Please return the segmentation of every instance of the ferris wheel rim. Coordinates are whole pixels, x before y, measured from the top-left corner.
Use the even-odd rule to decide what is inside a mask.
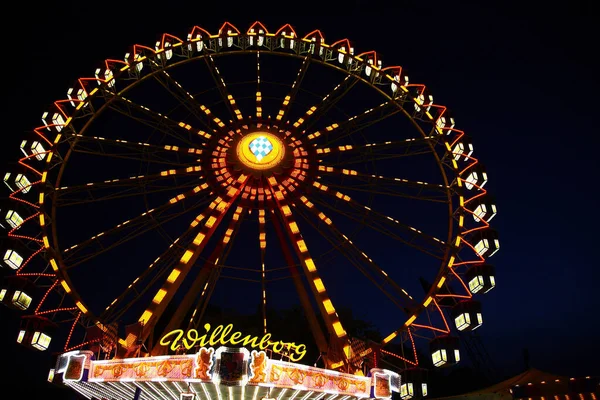
[[[129,85],[119,92],[119,94],[124,93],[148,79],[157,73],[174,68],[182,64],[213,56],[217,57],[231,55],[238,55],[264,52],[280,56],[289,56],[299,59],[305,58],[299,54],[284,53],[273,50],[253,50],[245,49],[241,51],[222,52],[213,54],[204,54],[195,56],[195,57],[168,64],[162,68],[144,76],[140,79],[135,80]],[[308,57],[310,62],[314,62],[324,66],[336,69],[344,73],[348,76],[354,76],[367,85],[374,89],[399,108],[424,138],[426,134],[404,107],[397,102],[394,97],[390,96],[379,87],[364,78],[360,73],[356,75],[334,64],[322,61],[317,58]],[[456,212],[453,207],[451,186],[442,162],[437,152],[432,151],[442,175],[444,182],[448,199],[449,217],[449,230],[447,243],[451,242],[453,238],[453,217]],[[62,252],[50,245],[55,258],[59,260],[59,272],[63,280],[70,282],[62,260]],[[453,250],[450,246],[446,246],[444,257],[435,280],[438,281],[441,276],[450,274],[446,270],[445,265]],[[81,131],[82,133],[86,132],[97,116],[101,114],[101,110],[97,110]],[[72,284],[73,292],[68,294],[76,300],[82,302],[82,300],[75,290]],[[68,162],[68,154],[61,165],[59,175],[61,176]],[[426,299],[437,291],[433,284],[424,298]],[[53,242],[58,243],[57,238],[56,225],[52,224],[53,236]],[[53,201],[52,206],[54,217],[56,205]],[[58,186],[61,178],[58,177],[55,186]],[[75,143],[72,143],[68,151],[70,152]],[[102,107],[102,109],[110,103],[106,102]],[[433,148],[433,144],[428,141],[428,145]],[[92,320],[94,317],[89,310]],[[414,314],[420,313],[420,310]]]

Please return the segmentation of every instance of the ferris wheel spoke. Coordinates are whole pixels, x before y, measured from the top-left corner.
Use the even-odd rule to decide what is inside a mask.
[[[374,154],[389,152],[388,155],[397,154],[404,154],[409,155],[415,153],[420,153],[426,150],[430,150],[430,143],[436,143],[440,139],[435,136],[428,136],[420,138],[412,138],[401,140],[396,140],[381,142],[374,142],[360,145],[354,144],[340,144],[336,146],[328,147],[316,145],[316,153],[323,157],[330,156],[340,156],[340,153],[352,155],[367,153]],[[403,153],[396,150],[404,148]]]
[[[121,295],[114,299],[112,303],[105,309],[101,317],[116,321],[126,312],[131,303],[147,292],[160,279],[177,263],[195,236],[198,232],[198,224],[206,217],[200,213],[189,225],[184,232],[177,239],[173,240],[166,250],[160,255],[143,271],[141,275],[134,280]],[[198,206],[207,204],[209,202],[204,202]]]
[[[161,227],[162,225],[202,206],[205,206],[209,202],[206,200],[188,208],[186,210],[175,213],[156,216],[150,220],[142,221],[136,224],[132,224],[128,231],[118,238],[108,243],[103,243],[98,240],[84,244],[89,251],[86,253],[75,257],[70,254],[67,260],[70,263],[64,268],[68,270],[83,264],[103,253],[114,249],[148,232]],[[106,238],[111,234],[115,234],[109,231],[103,241],[107,242]],[[96,248],[91,248],[93,244]]]
[[[158,145],[142,142],[136,142],[119,139],[114,139],[95,136],[87,136],[80,134],[67,135],[66,138],[72,138],[78,144],[85,142],[90,142],[95,144],[101,148],[106,147],[111,147],[125,148],[133,151],[138,152],[142,149],[159,153],[163,152],[166,154],[173,155],[179,157],[185,154],[191,157],[196,157],[202,154],[203,150],[199,148],[180,147],[176,145],[164,144],[166,145]]]
[[[259,243],[260,251],[261,273],[261,280],[262,298],[261,305],[263,320],[263,333],[266,334],[267,332],[267,317],[266,281],[265,258],[266,249],[267,243],[266,238],[265,217],[266,212],[264,208],[260,208],[258,211],[259,215],[258,219],[259,223]]]
[[[198,180],[190,181],[174,185],[168,182],[159,183],[158,181],[169,176],[155,177],[152,179],[128,179],[129,182],[114,186],[98,184],[98,187],[83,185],[72,187],[65,187],[69,191],[63,194],[61,190],[55,192],[54,203],[57,208],[62,208],[77,205],[89,204],[137,196],[143,196],[151,194],[186,189],[198,186]],[[96,190],[103,190],[106,192],[101,194],[96,194]],[[113,191],[106,193],[107,188]],[[204,177],[198,177],[199,180]]]
[[[186,213],[192,209],[208,202],[207,199],[200,196],[200,202],[187,207],[182,201],[186,198],[193,198],[197,193],[201,192],[208,195],[208,185],[205,183],[170,199],[167,203],[149,210],[136,217],[121,222],[115,226],[105,231],[101,232],[82,242],[71,246],[64,249],[64,262],[71,261],[65,268],[71,268],[82,263],[82,259],[87,260],[114,247],[130,240],[177,217]],[[122,235],[108,247],[105,241],[114,235],[129,230],[130,234]],[[90,255],[80,255],[75,263],[74,261],[75,256],[89,249],[95,245],[96,251]],[[182,210],[173,212],[173,208],[175,204],[183,205]]]
[[[284,222],[284,227],[295,251],[298,258],[300,259],[304,272],[323,318],[330,334],[335,337],[339,344],[344,350],[344,354],[340,355],[339,359],[332,361],[341,362],[339,366],[343,365],[350,351],[350,343],[349,338],[341,323],[334,307],[323,283],[320,277],[316,266],[309,252],[305,241],[294,218],[292,211],[283,193],[286,189],[278,183],[273,175],[267,179],[270,186],[270,190],[274,193],[274,197],[280,216]]]
[[[256,54],[256,70],[257,74],[256,85],[256,117],[258,118],[262,118],[262,95],[260,86],[261,82],[260,61],[260,52],[259,50]]]
[[[195,263],[199,257],[209,239],[221,222],[227,212],[243,190],[248,181],[249,176],[241,174],[237,180],[230,186],[224,198],[218,196],[199,217],[205,221],[201,229],[171,272],[166,280],[155,296],[152,302],[137,321],[143,326],[143,333],[138,337],[142,342],[147,339],[156,323],[179,288],[191,268]]]
[[[198,102],[194,96],[184,88],[180,82],[175,80],[167,71],[163,70],[158,73],[153,74],[153,76],[158,83],[172,96],[194,116],[205,130],[212,132],[214,127],[211,125],[214,121],[205,113],[201,111],[205,107]]]
[[[355,170],[334,168],[330,166],[320,163],[318,170],[322,173],[334,176],[339,176],[350,177],[355,183],[346,186],[329,182],[328,181],[327,186],[339,189],[345,189],[389,196],[410,198],[420,200],[445,203],[449,201],[447,196],[449,188],[445,187],[440,184],[431,184],[426,182],[416,181],[412,181],[401,178],[396,178],[379,175],[363,173]],[[412,189],[412,192],[407,192],[406,189]],[[401,189],[402,192],[396,191]]]
[[[446,245],[441,240],[431,237],[412,227],[402,224],[396,220],[381,214],[375,212],[367,207],[352,201],[346,201],[354,209],[351,211],[345,211],[337,207],[331,205],[326,201],[315,196],[314,202],[326,208],[347,218],[385,235],[408,246],[412,247],[435,258],[442,260],[444,256]],[[344,200],[344,196],[350,197],[346,195],[340,195],[343,197],[338,197],[333,193],[340,193],[335,191],[328,191],[328,194],[334,196],[339,199]],[[377,217],[369,219],[364,217],[368,215],[373,215]],[[393,228],[400,228],[404,234],[400,235],[397,229]]]
[[[189,165],[189,163],[180,162],[176,162],[159,157],[150,153],[141,154],[136,152],[130,153],[109,153],[102,149],[96,150],[81,148],[73,148],[74,153],[86,154],[92,156],[104,157],[125,160],[138,161],[142,163],[146,162],[174,167],[184,167]]]
[[[319,121],[321,117],[325,116],[342,98],[350,92],[350,90],[360,81],[355,75],[347,75],[344,80],[332,89],[329,93],[324,96],[319,104],[308,109],[304,116],[298,119],[293,125],[296,129],[297,128],[304,123],[305,125],[304,130],[309,130]]]
[[[205,308],[208,304],[216,285],[221,269],[219,264],[224,262],[230,252],[232,243],[243,219],[245,212],[244,208],[238,206],[232,217],[224,234],[200,269],[191,285],[178,305],[177,309],[171,316],[168,323],[164,329],[164,332],[169,332],[181,326],[185,316],[188,314],[194,304],[194,300],[197,300],[197,306],[193,312],[188,325],[190,327],[194,326],[194,319],[198,322],[202,321]],[[159,343],[155,343],[152,353],[158,355],[163,354],[169,349]],[[200,314],[196,313],[200,308]]]
[[[293,103],[300,88],[301,84],[310,65],[310,56],[308,55],[304,57],[302,64],[292,85],[289,94],[285,96],[281,107],[275,119],[280,122],[282,126],[285,125],[287,121],[288,113]]]
[[[231,120],[235,126],[238,120],[242,119],[241,113],[237,105],[235,100],[228,90],[225,82],[211,55],[207,55],[204,59],[221,95],[222,99],[228,110],[230,114]]]
[[[323,236],[346,257],[348,261],[352,264],[366,277],[399,308],[403,310],[415,308],[415,300],[402,288],[380,267],[348,237],[339,230],[328,216],[316,208],[314,204],[305,197],[303,195],[300,199],[305,208],[311,212],[319,221],[324,223],[331,235],[324,234]],[[317,229],[317,224],[305,215],[301,214],[310,225]],[[395,296],[387,290],[385,286],[391,287],[395,292],[397,296]],[[363,267],[364,263],[371,269],[371,273]],[[350,249],[346,252],[342,249]]]
[[[271,209],[272,219],[272,225],[274,226],[276,234],[278,238],[280,248],[282,251],[289,270],[294,282],[295,287],[315,341],[321,354],[326,354],[328,349],[328,344],[320,323],[317,319],[304,283],[297,269],[297,264],[293,257],[289,247],[288,241],[282,227],[286,223],[281,217],[281,213],[275,213],[275,210]]]
[[[118,187],[128,187],[140,184],[139,182],[146,183],[167,179],[172,179],[173,176],[190,175],[196,175],[201,172],[201,166],[198,165],[185,168],[177,169],[164,170],[159,173],[126,177],[122,178],[108,179],[103,181],[89,182],[84,184],[64,186],[55,189],[55,194],[57,198],[67,194],[92,191]]]
[[[211,133],[206,132],[193,127],[185,122],[177,122],[162,113],[153,110],[146,106],[138,104],[127,98],[118,95],[118,101],[110,103],[109,108],[133,120],[149,127],[183,143],[194,148],[198,143],[194,141],[194,137],[205,142],[212,137]]]
[[[337,122],[330,125],[319,131],[313,132],[308,135],[309,140],[313,140],[323,135],[325,142],[320,146],[328,147],[341,140],[349,137],[356,133],[366,129],[400,112],[400,109],[392,101],[387,101],[377,106],[366,110],[349,118],[344,121]]]
[[[423,155],[430,154],[434,151],[430,148],[423,149],[418,151],[402,153],[380,154],[363,154],[337,162],[332,162],[328,165],[336,167],[341,167],[358,164],[363,165],[367,163],[374,162],[399,159],[407,157]]]

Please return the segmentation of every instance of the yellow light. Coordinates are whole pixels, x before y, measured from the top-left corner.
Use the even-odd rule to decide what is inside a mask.
[[[335,308],[334,308],[330,299],[327,299],[322,302],[327,313],[330,314],[330,315],[335,313]]]
[[[40,225],[40,226],[44,226],[45,224],[44,216],[45,215],[41,214],[39,215]]]
[[[39,196],[39,203],[40,205],[44,203],[44,193],[40,193]]]
[[[66,293],[70,293],[71,292],[71,288],[69,286],[66,282],[67,281],[61,280],[60,282]]]
[[[237,189],[233,187],[232,187],[228,190],[227,195],[230,197],[234,197],[236,195],[237,191]]]
[[[351,349],[352,350],[350,345],[345,345],[343,349],[344,351],[344,355],[345,353],[346,357],[350,357],[351,353]]]
[[[298,240],[297,243],[299,250],[303,253],[308,251],[305,241],[301,239],[302,240]]]
[[[310,258],[309,258],[305,260],[305,262],[306,266],[309,271],[312,272],[316,271],[316,267],[312,259]]]
[[[398,333],[394,332],[392,333],[386,337],[383,341],[384,344],[389,342],[394,339],[397,335],[397,334]]]
[[[325,288],[323,283],[321,279],[319,278],[315,278],[313,281],[316,288],[319,293],[321,293],[325,291]]]
[[[423,305],[425,307],[426,307],[430,304],[433,299],[431,296],[427,298]]]
[[[446,279],[445,277],[442,277],[438,283],[437,286],[437,288],[441,288],[443,285]]]
[[[180,270],[174,268],[168,277],[167,280],[168,283],[172,283],[177,279],[180,274]]]
[[[346,333],[343,328],[340,322],[338,321],[337,321],[333,323],[333,328],[335,332],[338,337],[342,337],[346,335]]]
[[[289,206],[285,205],[281,207],[282,210],[285,216],[287,216],[291,215],[291,210]]]
[[[147,324],[153,313],[149,310],[145,310],[141,317],[140,316],[139,322],[141,322],[145,324]]]
[[[185,264],[187,264],[191,258],[194,253],[194,252],[190,250],[186,250],[186,251],[182,257],[181,257],[180,261]]]
[[[164,298],[167,293],[167,291],[166,290],[161,288],[156,294],[153,299],[153,303],[160,304]]]
[[[412,316],[406,321],[405,325],[408,326],[412,324],[415,320],[417,317],[418,316],[414,315]]]
[[[209,217],[205,224],[208,228],[212,228],[213,227],[215,222],[216,222],[216,218],[214,216],[210,216],[212,217]]]
[[[58,267],[56,262],[55,259],[50,259],[50,263],[52,268],[54,271],[58,271]]]
[[[88,311],[87,308],[79,301],[78,302],[77,300],[76,305],[85,315]]]
[[[292,232],[292,233],[296,234],[299,233],[299,229],[296,223],[295,222],[291,222],[290,224],[289,222],[289,226]]]
[[[201,244],[205,237],[206,236],[202,233],[199,233],[196,237],[193,242],[193,244],[197,246]]]
[[[45,248],[49,248],[50,247],[49,243],[48,238],[49,237],[45,236],[43,237],[43,241]]]

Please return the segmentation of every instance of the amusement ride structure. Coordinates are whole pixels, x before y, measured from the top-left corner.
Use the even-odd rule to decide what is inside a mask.
[[[0,302],[24,314],[15,338],[22,345],[57,354],[48,380],[69,386],[86,398],[193,399],[271,398],[281,400],[389,398],[397,391],[402,399],[427,397],[426,367],[452,366],[461,360],[459,333],[473,331],[483,323],[480,296],[495,287],[494,268],[486,261],[500,248],[496,232],[488,224],[497,212],[493,198],[484,189],[488,175],[473,154],[473,144],[446,107],[435,103],[425,85],[412,82],[401,66],[385,66],[376,51],[359,51],[346,39],[328,42],[318,29],[300,37],[289,24],[272,31],[257,21],[244,32],[227,22],[214,34],[196,26],[182,37],[164,33],[154,45],[133,45],[121,59],[108,59],[91,76],[76,80],[63,99],[53,103],[42,115],[42,123],[22,140],[18,168],[3,175],[10,192],[8,205],[2,205],[2,223],[8,238],[2,250],[4,279],[0,288]],[[321,366],[306,365],[302,359],[308,349],[301,338],[281,338],[269,330],[268,305],[292,296],[304,311],[298,322],[309,325]],[[203,316],[225,281],[235,283],[223,298],[260,309],[255,332],[242,333],[226,321],[212,325]],[[335,307],[336,301],[385,311],[380,342],[352,336]]]

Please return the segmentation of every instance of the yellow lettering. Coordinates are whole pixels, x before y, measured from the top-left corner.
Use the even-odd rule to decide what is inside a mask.
[[[237,340],[242,336],[242,333],[238,331],[237,331],[233,333],[232,334],[229,341],[232,345],[236,345],[242,342]],[[253,347],[255,347],[254,345]]]
[[[306,353],[306,346],[303,344],[299,344],[301,345],[297,345],[294,347],[294,351],[290,356],[290,360],[294,362],[298,361],[304,357]]]
[[[197,330],[193,329],[189,329],[187,333],[187,340],[183,338],[183,343],[184,347],[188,350],[194,347],[196,343],[199,339]],[[188,342],[189,339],[189,344]]]
[[[234,330],[233,324],[223,325],[218,325],[211,333],[211,325],[207,323],[203,325],[205,332],[201,337],[196,329],[189,329],[186,333],[181,329],[177,329],[167,333],[161,338],[159,344],[162,346],[168,346],[173,351],[177,351],[182,346],[188,350],[198,346],[203,347],[228,344],[235,345],[241,344],[247,346],[264,350],[270,346],[275,353],[281,353],[286,350],[290,360],[294,362],[298,361],[304,357],[307,350],[304,344],[296,344],[295,342],[271,341],[272,334],[267,333],[261,338],[255,336],[247,335],[243,337],[242,333]]]
[[[218,337],[221,332],[223,329],[223,325],[218,325],[212,333],[209,340],[209,344],[212,346],[214,346],[219,343],[219,341]]]
[[[285,343],[282,342],[282,341],[279,341],[275,342],[270,342],[270,346],[271,344],[273,347],[273,351],[277,353],[279,353],[283,350]],[[279,348],[278,346],[279,344]]]
[[[167,346],[171,344],[170,348],[173,352],[177,350],[179,346],[178,341],[182,338],[183,334],[184,333],[182,329],[178,329],[170,332],[164,335],[161,339],[159,343],[163,346]],[[168,340],[171,336],[175,336],[175,339],[171,341],[169,340]]]
[[[231,331],[233,329],[233,325],[232,324],[228,324],[223,331],[221,335],[220,342],[222,345],[226,345],[228,341],[227,336]]]
[[[256,342],[258,339],[258,337],[252,337],[249,335],[247,335],[243,340],[243,345],[246,346],[250,344],[250,346],[254,348],[259,346]]]
[[[259,343],[258,347],[262,350],[265,350],[270,344],[270,339],[272,335],[269,333],[268,333],[264,335]]]
[[[200,337],[200,346],[202,347],[206,347],[207,343],[206,342],[206,338],[207,334],[206,333]],[[204,326],[204,328],[208,334],[209,330],[210,332],[211,325],[208,323],[207,322]]]

